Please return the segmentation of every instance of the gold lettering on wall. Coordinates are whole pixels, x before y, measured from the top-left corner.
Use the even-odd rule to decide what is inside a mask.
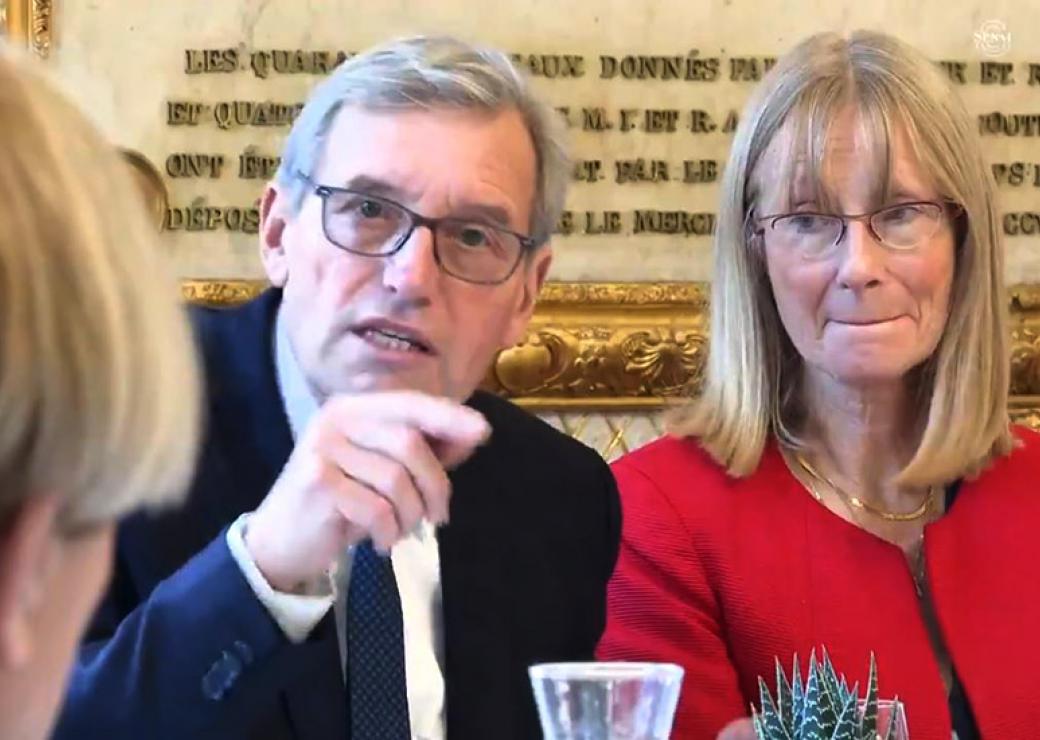
[[[164,105],[165,125],[190,131],[207,127],[248,137],[229,139],[233,147],[222,151],[182,149],[167,153],[162,170],[167,178],[197,183],[196,196],[188,203],[170,206],[164,222],[167,229],[199,233],[224,229],[254,234],[258,221],[256,206],[221,203],[225,198],[214,186],[228,178],[261,183],[274,177],[280,164],[276,141],[254,139],[252,132],[271,131],[282,137],[302,110],[302,100],[170,98]],[[725,141],[739,125],[739,111],[694,105],[666,107],[611,107],[586,98],[555,107],[568,127],[581,136],[608,140],[614,136],[639,137],[638,148],[650,150],[660,137],[687,137],[692,157],[680,159],[643,154],[575,159],[571,177],[577,188],[597,188],[596,193],[619,192],[637,194],[662,185],[698,187],[718,185],[723,163],[718,157],[697,157],[698,141]],[[510,58],[534,77],[558,84],[594,77],[603,85],[675,85],[692,92],[668,98],[689,103],[703,84],[745,84],[759,82],[777,61],[771,55],[710,55],[695,49],[679,54],[644,53],[601,54],[513,52]],[[337,50],[251,49],[243,45],[182,50],[183,73],[189,76],[246,74],[262,80],[281,75],[323,76],[356,53]],[[664,235],[707,239],[715,230],[714,212],[645,209],[646,201],[624,208],[566,210],[556,227],[556,234],[605,237]],[[1040,62],[937,60],[936,64],[954,84],[1004,88],[1040,85]],[[979,132],[983,137],[1040,138],[1040,112],[995,110],[977,114]],[[1001,188],[1040,188],[1040,162],[1016,161],[992,163],[994,179]],[[1036,212],[1008,210],[1002,217],[1003,231],[1009,238],[1040,234]]]

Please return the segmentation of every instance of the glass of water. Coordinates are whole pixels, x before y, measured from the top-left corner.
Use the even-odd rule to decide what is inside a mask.
[[[683,669],[671,664],[617,662],[613,663],[563,663],[534,665],[529,670],[545,740],[668,740],[682,683]]]
[[[909,736],[906,717],[905,708],[902,702],[896,699],[890,700],[882,699],[877,701],[877,729],[876,736],[878,740],[909,740]],[[860,700],[859,709],[861,716],[865,709],[865,700]]]

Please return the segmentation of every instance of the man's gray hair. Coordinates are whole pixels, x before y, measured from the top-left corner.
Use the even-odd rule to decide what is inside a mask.
[[[298,211],[308,191],[308,184],[302,175],[313,180],[323,155],[325,138],[339,110],[345,105],[355,105],[372,110],[406,110],[447,108],[493,112],[515,108],[520,113],[531,136],[537,160],[537,180],[530,227],[531,237],[540,245],[549,238],[562,211],[571,169],[560,115],[533,92],[529,81],[502,51],[476,46],[451,37],[418,36],[391,41],[345,61],[315,88],[288,135],[276,180],[289,193],[293,211]]]

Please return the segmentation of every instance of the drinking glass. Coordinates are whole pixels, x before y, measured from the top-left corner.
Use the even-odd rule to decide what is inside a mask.
[[[909,740],[904,703],[898,700],[887,700],[883,699],[877,701],[878,707],[877,740]],[[861,716],[865,708],[865,700],[860,700],[859,709]]]
[[[682,683],[683,669],[673,664],[605,662],[601,663],[561,663],[534,665],[529,670],[545,740],[668,740]]]

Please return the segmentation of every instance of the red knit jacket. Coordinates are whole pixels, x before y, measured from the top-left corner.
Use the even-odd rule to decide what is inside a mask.
[[[758,703],[757,676],[762,675],[773,690],[774,656],[779,656],[789,674],[792,655],[799,654],[803,676],[811,648],[826,646],[838,671],[865,686],[870,651],[877,655],[881,697],[899,696],[906,704],[912,740],[949,740],[951,733],[947,697],[919,607],[911,572],[900,549],[843,520],[813,499],[789,472],[775,444],[768,446],[757,472],[744,479],[732,479],[692,441],[665,438],[644,447],[613,464],[623,501],[623,536],[618,565],[608,593],[608,624],[598,652],[599,659],[671,661],[686,669],[674,730],[675,738],[712,738],[729,721],[749,714],[749,702]],[[953,508],[924,532],[927,574],[941,630],[984,739],[1014,740],[1040,737],[1040,435],[1016,427],[1022,446],[961,488]]]

